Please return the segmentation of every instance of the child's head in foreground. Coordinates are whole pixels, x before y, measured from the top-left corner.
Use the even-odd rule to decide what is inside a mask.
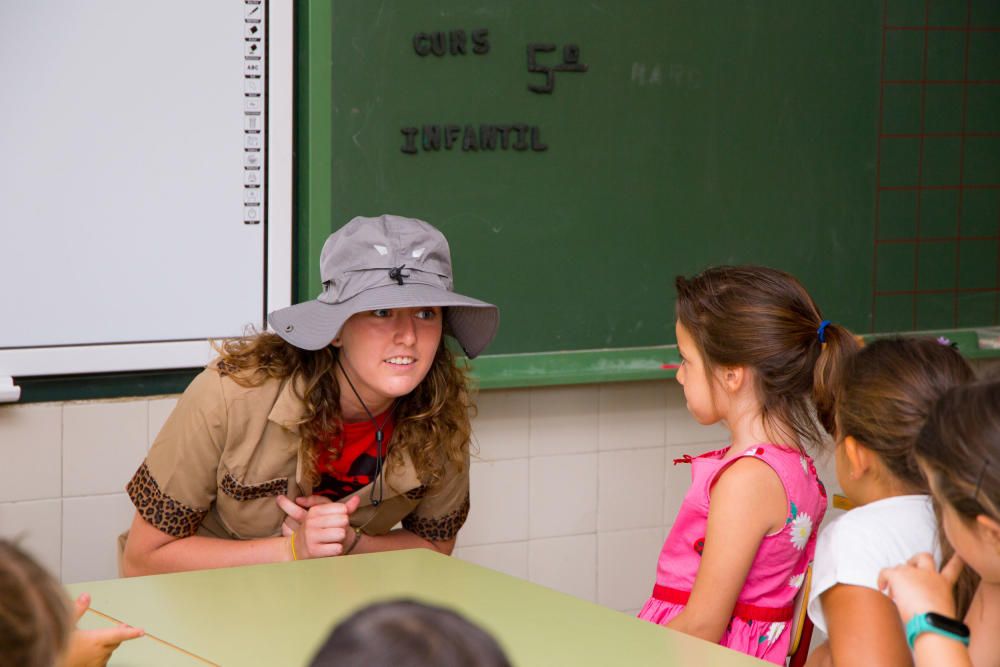
[[[0,539],[0,667],[51,667],[60,663],[67,647],[72,627],[72,613],[70,602],[61,585],[34,560],[14,544]]]
[[[370,667],[374,665],[386,665],[394,667],[509,667],[509,662],[500,646],[488,633],[453,611],[411,600],[396,600],[378,603],[362,608],[335,627],[312,661],[312,667]]]

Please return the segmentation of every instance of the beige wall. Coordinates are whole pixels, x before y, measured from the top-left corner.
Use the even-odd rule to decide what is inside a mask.
[[[672,459],[720,446],[726,437],[723,428],[698,426],[686,412],[681,388],[672,380],[482,392],[474,425],[476,449],[472,472],[472,513],[458,540],[456,556],[622,611],[634,611],[644,602],[652,587],[658,553],[688,483],[689,467],[672,465]],[[66,583],[115,577],[115,537],[129,525],[133,509],[123,489],[174,404],[175,397],[0,406],[0,535],[22,537],[23,544]],[[830,489],[835,486],[831,474],[823,475]]]

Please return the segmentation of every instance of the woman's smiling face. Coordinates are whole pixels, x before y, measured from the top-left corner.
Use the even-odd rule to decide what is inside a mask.
[[[442,307],[409,307],[368,311],[355,314],[346,321],[333,344],[340,348],[340,362],[343,368],[336,371],[341,390],[341,406],[347,419],[364,418],[364,409],[358,406],[353,392],[343,380],[342,373],[345,372],[370,411],[375,414],[386,410],[394,399],[408,394],[422,382],[433,362],[442,338]]]

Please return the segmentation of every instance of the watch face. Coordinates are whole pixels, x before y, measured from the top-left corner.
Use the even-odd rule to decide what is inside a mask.
[[[963,622],[932,612],[926,613],[926,618],[929,624],[935,627],[961,637],[966,638],[970,636],[970,632],[967,626]]]

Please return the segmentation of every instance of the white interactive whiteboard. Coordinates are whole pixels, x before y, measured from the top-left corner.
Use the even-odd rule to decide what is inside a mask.
[[[292,1],[288,0],[87,0],[3,0],[0,4],[0,322],[0,386],[4,377],[188,367],[203,364],[210,357],[208,339],[240,335],[249,326],[264,328],[266,311],[291,303]]]

